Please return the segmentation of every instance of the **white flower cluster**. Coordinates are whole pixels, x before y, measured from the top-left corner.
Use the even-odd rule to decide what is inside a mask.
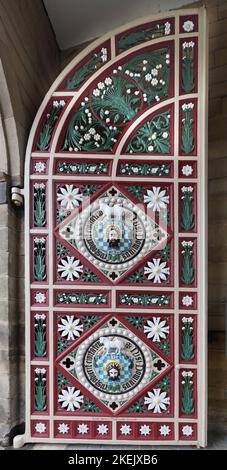
[[[55,100],[53,103],[53,107],[57,108],[59,107],[63,107],[65,106],[65,102],[64,100],[60,100],[60,101]]]
[[[184,42],[183,45],[183,49],[189,49],[189,48],[193,49],[195,45],[196,44],[192,41],[188,42]]]
[[[105,94],[105,87],[108,87],[112,85],[112,79],[110,77],[106,77],[104,81],[105,82],[99,82],[97,86],[98,87],[93,90],[93,95],[96,97],[100,96],[103,89],[104,91],[103,93]],[[102,94],[101,98],[103,96]]]
[[[182,323],[193,323],[194,319],[191,317],[183,317],[182,319]]]
[[[182,330],[185,330],[188,324],[190,330],[193,330],[192,322],[193,324],[194,320],[192,317],[191,317],[183,317],[182,319],[183,327],[182,325]],[[190,325],[192,326],[189,326]]]
[[[182,109],[184,112],[188,111],[193,110],[194,106],[194,104],[192,103],[185,103],[182,105]]]
[[[96,147],[98,147],[100,146],[99,142],[101,139],[101,135],[97,132],[96,132],[95,128],[91,127],[84,135],[80,140],[79,143],[81,144],[84,142],[82,141],[88,142],[92,140],[94,140]]]
[[[150,72],[145,75],[145,80],[152,83],[150,84],[153,86],[157,86],[159,82],[160,81],[156,78],[154,77],[157,77],[158,73],[159,70],[162,69],[162,64],[157,64],[155,68],[151,69]],[[165,83],[161,78],[160,83],[164,85]],[[146,67],[143,67],[143,71],[146,71]],[[167,54],[166,57],[168,56],[169,59],[169,54]],[[143,62],[145,62],[144,60]]]
[[[194,374],[193,373],[192,371],[188,371],[187,373],[187,371],[183,371],[181,375],[182,375],[183,378],[190,377],[188,378],[192,378]]]
[[[44,368],[37,368],[36,367],[35,372],[37,375],[39,374],[44,375],[46,374],[46,369]]]
[[[193,31],[194,27],[194,25],[193,21],[189,20],[188,20],[184,22],[183,25],[183,30],[188,33]]]
[[[183,186],[181,189],[182,193],[191,193],[195,190],[194,189],[192,186],[188,186],[187,188],[187,186]]]
[[[107,50],[106,48],[102,48],[101,51],[101,59],[103,63],[106,62],[108,57],[107,56]]]
[[[192,381],[193,375],[194,375],[192,371],[183,371],[181,374],[183,378],[184,379],[187,379],[185,380],[181,380],[183,381],[181,382],[184,386],[185,382],[187,380],[188,383],[189,381],[189,384],[193,384],[193,379]]]
[[[35,182],[34,187],[36,190],[39,189],[45,189],[45,184],[43,183],[36,183]]]
[[[187,247],[193,247],[194,244],[193,241],[184,241],[186,240],[182,241],[181,243],[184,248]]]
[[[171,24],[168,22],[166,22],[165,25],[165,35],[169,35],[171,32]]]
[[[46,315],[44,314],[37,314],[33,317],[37,320],[41,320],[39,319],[44,320],[46,319]]]
[[[46,240],[43,236],[42,238],[35,237],[34,239],[34,243],[37,244],[42,243],[40,244],[45,244]]]

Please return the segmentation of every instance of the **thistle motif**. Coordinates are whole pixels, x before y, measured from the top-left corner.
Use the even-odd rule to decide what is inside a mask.
[[[189,285],[193,284],[194,280],[194,264],[193,260],[194,256],[194,245],[193,241],[182,241],[181,243],[183,250],[181,250],[182,258],[182,262],[181,279],[183,284],[185,285]]]
[[[186,361],[190,361],[194,359],[194,331],[193,322],[194,322],[193,318],[189,317],[183,317],[182,320],[182,347],[181,358]]]
[[[189,42],[184,42],[182,46],[183,50],[182,51],[182,61],[183,63],[182,68],[183,66],[182,75],[182,87],[185,93],[192,93],[195,87],[194,65],[194,49],[195,43],[192,41]]]
[[[186,231],[190,231],[191,230],[195,227],[194,216],[194,188],[190,186],[183,186],[181,189],[182,194],[181,198],[182,202],[181,219],[181,228]]]
[[[194,375],[192,371],[183,371],[181,374],[183,379],[181,383],[182,383],[182,403],[181,410],[184,415],[192,415],[194,412],[194,401],[193,396],[194,384],[193,375]]]
[[[36,314],[34,318],[35,318],[35,356],[38,357],[45,357],[46,355],[46,325],[45,321],[46,319],[46,315],[44,314]]]
[[[182,136],[181,149],[184,154],[189,154],[193,152],[195,147],[194,146],[194,121],[193,114],[194,104],[192,103],[187,103],[189,104],[184,103],[182,106],[183,115],[182,122]]]
[[[65,106],[65,101],[63,100],[59,100],[61,101],[55,101],[53,102],[51,110],[47,113],[45,122],[39,135],[37,146],[37,150],[42,151],[46,151],[49,149],[50,143],[54,128],[64,106]]]
[[[34,277],[35,281],[44,281],[46,278],[46,240],[44,237],[40,238],[36,237],[35,239],[34,237]]]
[[[46,200],[45,193],[45,184],[43,183],[35,183],[34,186],[34,225],[38,227],[42,227],[46,225],[46,203],[45,198]]]
[[[41,412],[46,410],[47,406],[46,399],[47,399],[46,390],[46,369],[44,368],[36,368],[35,371],[35,410]]]

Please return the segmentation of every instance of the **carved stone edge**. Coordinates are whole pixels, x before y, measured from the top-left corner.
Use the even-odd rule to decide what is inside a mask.
[[[20,434],[22,435],[16,435],[13,440],[13,447],[14,449],[18,449],[23,447],[25,443],[25,434]]]

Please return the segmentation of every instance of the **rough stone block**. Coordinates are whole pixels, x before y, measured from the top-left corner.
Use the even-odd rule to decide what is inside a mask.
[[[227,32],[227,17],[221,19],[221,18],[217,21],[212,21],[209,26],[209,38],[221,35]]]
[[[214,69],[210,70],[209,79],[210,84],[210,88],[212,88],[212,85],[218,83],[223,82],[227,82],[227,65],[222,65],[224,66],[215,67]]]
[[[224,176],[227,176],[227,159],[225,156],[224,158],[220,158],[215,160],[209,160],[208,167],[208,174],[209,180],[214,180],[212,179],[220,178]]]
[[[1,300],[8,299],[8,280],[9,280],[8,276],[4,276],[4,277],[2,276],[0,284],[0,298]]]
[[[215,116],[220,115],[220,114],[222,110],[222,100],[219,96],[219,98],[214,98],[209,100],[209,108],[208,106],[209,117],[211,117]]]
[[[9,245],[8,234],[8,228],[6,227],[0,227],[0,246],[1,250],[7,252],[8,250]]]
[[[212,141],[209,141],[208,148],[208,153],[209,159],[214,159],[216,160],[218,158],[227,157],[227,140],[225,139],[220,139],[216,140],[216,139]]]
[[[222,34],[219,36],[209,38],[209,47],[210,51],[214,51],[223,48],[223,44],[227,44],[227,33],[223,34]]]
[[[218,67],[227,64],[227,47],[223,48],[221,48],[215,51],[214,52],[214,63],[216,67]]]
[[[227,96],[227,82],[221,82],[223,83],[213,84],[209,89],[209,96],[210,98],[221,97]]]
[[[226,194],[227,196],[227,178],[225,177],[221,178],[215,179],[209,181],[209,189],[208,193],[210,196],[218,194]]]

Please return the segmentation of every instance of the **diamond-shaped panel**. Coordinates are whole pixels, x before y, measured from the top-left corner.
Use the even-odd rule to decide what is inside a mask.
[[[61,355],[60,363],[61,367],[65,370],[80,383],[104,405],[112,412],[117,412],[133,398],[134,399],[156,379],[165,372],[169,370],[170,364],[147,344],[143,341],[119,320],[113,317],[109,321],[98,328],[99,329],[85,339],[74,349],[66,350],[63,358]]]
[[[96,200],[92,202],[80,212],[78,211],[74,218],[62,225],[59,231],[60,235],[111,281],[116,281],[140,261],[149,253],[153,250],[157,250],[168,237],[167,231],[150,218],[144,211],[142,203],[137,205],[134,203],[116,187],[112,186],[109,190],[100,195]]]

